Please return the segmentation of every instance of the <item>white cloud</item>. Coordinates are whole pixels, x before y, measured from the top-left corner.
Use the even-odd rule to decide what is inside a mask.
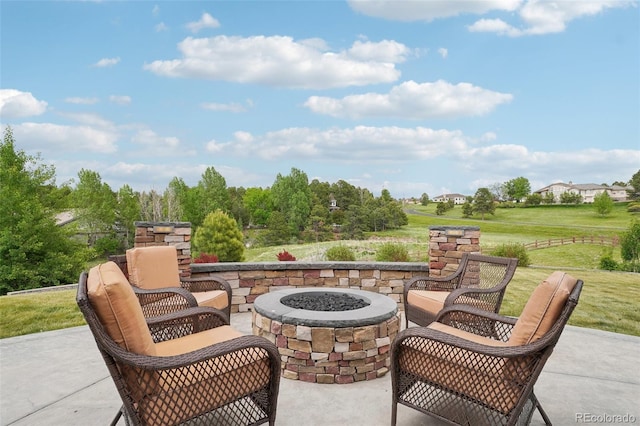
[[[73,104],[87,105],[91,105],[95,104],[99,102],[99,99],[95,97],[84,98],[82,97],[67,97],[66,99],[65,97],[65,102]]]
[[[120,58],[119,57],[115,58],[103,58],[91,66],[101,68],[114,66],[120,62]]]
[[[553,2],[529,0],[518,10],[517,14],[522,22],[522,29],[510,24],[500,19],[480,19],[467,28],[472,32],[491,32],[512,37],[558,33],[565,31],[567,24],[576,19],[601,13],[610,8],[617,8],[636,7],[637,3],[632,1],[612,0],[566,1]]]
[[[395,68],[395,64],[403,62],[411,52],[406,46],[396,42],[385,40],[378,42],[357,42],[348,50],[335,52],[326,50],[317,39],[311,44],[309,40],[295,41],[291,37],[277,36],[229,37],[223,36],[207,38],[187,38],[177,45],[184,58],[171,60],[159,60],[144,65],[144,69],[168,77],[196,78],[244,83],[254,83],[280,87],[320,89],[394,82],[399,78],[400,72]]]
[[[166,31],[169,29],[167,25],[163,22],[159,22],[155,27],[155,31],[157,32],[161,32]]]
[[[113,95],[109,96],[109,101],[113,103],[115,103],[119,105],[129,105],[132,101],[130,96],[122,95]]]
[[[261,136],[252,135],[246,132],[236,133],[234,141],[226,142],[209,141],[206,150],[212,153],[245,156],[249,155],[272,161],[283,159],[311,159],[315,161],[328,161],[342,163],[358,163],[362,162],[379,163],[389,163],[431,159],[451,151],[466,148],[465,138],[460,131],[436,130],[420,127],[414,128],[357,126],[353,128],[319,130],[308,128],[290,128],[267,133]]]
[[[77,123],[85,125],[94,127],[98,127],[102,130],[106,130],[115,133],[117,130],[115,125],[110,121],[103,118],[97,114],[91,113],[61,113],[62,116],[71,119]]]
[[[391,20],[404,21],[431,21],[435,19],[446,18],[464,14],[483,14],[493,10],[500,11],[515,11],[520,5],[523,0],[469,0],[465,1],[459,0],[452,1],[448,0],[422,0],[408,1],[386,0],[348,0],[350,7],[354,10],[365,15]]]
[[[24,92],[13,89],[0,89],[0,116],[6,118],[20,118],[41,115],[47,110],[47,102],[36,99],[31,92]]]
[[[201,106],[204,109],[215,111],[224,111],[236,113],[245,112],[248,110],[244,106],[238,103],[230,103],[226,104],[216,103],[202,103]]]
[[[160,9],[158,5],[157,4],[153,6],[152,12],[152,16],[156,17],[157,16],[159,15]]]
[[[199,21],[193,22],[188,23],[186,26],[192,33],[196,33],[203,29],[208,28],[218,28],[220,25],[219,21],[211,16],[209,13],[203,13]]]
[[[384,63],[401,63],[405,61],[407,57],[411,52],[409,48],[403,44],[392,40],[384,40],[380,42],[359,41],[354,42],[352,46],[348,51],[348,56],[353,59],[361,61],[372,61]]]
[[[444,48],[439,48],[438,51],[442,58],[447,58],[448,54],[448,49]]]
[[[112,153],[117,151],[116,141],[118,140],[118,135],[115,131],[98,129],[86,125],[76,126],[61,125],[49,123],[36,123],[28,122],[13,126],[15,139],[19,141],[21,145],[33,150],[45,152],[48,151],[53,151],[57,152],[64,151],[74,152],[79,151],[84,151],[100,153]]]
[[[632,0],[590,0],[586,1],[574,0],[551,1],[529,0],[458,0],[454,1],[440,0],[422,0],[408,1],[386,0],[347,0],[353,10],[366,15],[390,20],[405,21],[429,21],[466,14],[483,15],[492,12],[515,12],[514,16],[520,19],[522,26],[511,24],[502,19],[496,18],[482,18],[467,28],[472,32],[491,32],[512,37],[563,32],[570,21],[584,17],[598,14],[609,8],[637,7],[637,2]]]
[[[144,155],[155,157],[182,157],[195,155],[195,151],[184,147],[179,138],[172,136],[161,136],[152,130],[148,129],[140,129],[131,137],[131,141],[135,144],[141,146],[144,151]]]
[[[347,96],[341,99],[316,96],[312,96],[305,102],[305,106],[316,113],[339,117],[346,117],[355,119],[365,117],[396,117],[412,119],[417,119],[485,115],[501,104],[510,102],[514,97],[510,94],[495,92],[467,83],[453,84],[440,80],[433,83],[424,83],[420,84],[413,81],[405,82],[392,88],[388,94],[372,93]]]

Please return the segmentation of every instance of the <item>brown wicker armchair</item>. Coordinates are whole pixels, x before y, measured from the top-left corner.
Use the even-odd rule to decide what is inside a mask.
[[[230,316],[232,292],[231,288],[227,281],[221,278],[214,277],[192,278],[180,277],[177,252],[174,246],[151,246],[131,249],[127,250],[126,255],[114,258],[133,286],[146,318],[150,318],[190,307],[202,306],[216,308]]]
[[[398,402],[452,424],[477,425],[502,425],[529,424],[534,411],[538,409],[547,425],[552,424],[533,392],[533,387],[558,340],[579,298],[583,282],[561,272],[555,272],[535,289],[518,319],[505,317],[467,305],[454,305],[444,309],[433,323],[426,327],[415,327],[401,331],[393,342],[391,350],[392,362],[391,367],[393,392],[392,425],[396,424]],[[478,329],[493,331],[483,335],[477,333]],[[485,322],[485,327],[476,327],[479,321]]]
[[[464,253],[457,269],[453,274],[445,277],[415,277],[406,282],[404,288],[404,300],[405,326],[409,327],[409,320],[421,326],[425,326],[434,321],[437,315],[443,308],[456,304],[464,304],[477,307],[490,312],[498,313],[500,308],[506,287],[514,275],[519,259]]]
[[[274,344],[259,336],[244,336],[228,325],[228,320],[223,313],[213,308],[199,307],[184,310],[146,321],[131,286],[115,263],[107,262],[81,274],[77,294],[77,302],[91,330],[124,405],[111,424],[115,424],[123,413],[127,424],[140,425],[212,424],[239,425],[275,424],[276,410],[280,376],[280,356]]]

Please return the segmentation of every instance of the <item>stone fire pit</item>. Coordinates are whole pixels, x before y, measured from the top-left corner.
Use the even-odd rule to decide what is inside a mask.
[[[377,293],[352,289],[319,288],[279,290],[259,296],[254,302],[253,319],[253,333],[267,338],[276,344],[282,357],[282,376],[289,379],[329,384],[336,383],[340,384],[373,379],[384,376],[388,371],[390,363],[389,354],[390,345],[399,330],[400,318],[396,302],[388,297]],[[354,309],[348,305],[345,310],[314,310],[307,308],[287,306],[291,299],[307,299],[314,299],[312,309],[326,309],[327,305],[340,305],[346,299],[355,298],[367,305]],[[334,300],[322,303],[323,296]]]

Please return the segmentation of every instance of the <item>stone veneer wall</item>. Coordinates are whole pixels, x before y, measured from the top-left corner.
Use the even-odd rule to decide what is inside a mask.
[[[240,262],[197,264],[191,264],[192,277],[218,276],[228,281],[233,291],[231,312],[244,312],[252,310],[254,300],[260,295],[277,289],[311,287],[353,288],[385,294],[397,302],[399,309],[403,309],[403,290],[404,282],[412,277],[428,275],[429,268],[425,263],[399,262],[294,262],[264,262],[258,263]]]
[[[327,384],[343,384],[375,379],[383,376],[389,371],[390,363],[389,352],[391,344],[399,331],[400,323],[400,313],[377,324],[355,327],[311,327],[284,323],[268,318],[253,311],[253,334],[267,338],[277,346],[282,359],[282,378]]]
[[[181,277],[189,277],[191,274],[191,222],[135,222],[136,231],[134,242],[134,247],[142,247],[168,245],[175,246],[178,254],[178,260]]]
[[[480,253],[480,228],[476,226],[429,226],[429,276],[446,276],[456,271],[463,253],[467,252],[474,253]]]

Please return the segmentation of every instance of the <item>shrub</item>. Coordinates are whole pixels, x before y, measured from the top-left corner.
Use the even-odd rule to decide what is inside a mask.
[[[279,261],[296,261],[296,260],[295,256],[294,256],[285,250],[284,250],[276,255]]]
[[[633,202],[635,203],[630,203],[627,208],[627,211],[631,213],[640,213],[640,202]]]
[[[107,236],[101,237],[96,240],[93,246],[96,253],[100,256],[115,254],[121,250],[122,246],[121,241],[114,235]]]
[[[198,257],[194,259],[193,263],[215,263],[219,262],[219,261],[218,257],[214,254],[202,253],[200,253]]]
[[[530,265],[530,260],[526,249],[523,244],[515,243],[509,243],[505,244],[502,244],[493,249],[490,253],[491,255],[495,256],[513,258],[518,258],[518,266],[525,267]]]
[[[356,256],[352,249],[345,245],[340,244],[332,247],[326,250],[325,255],[326,259],[330,261],[356,261]]]
[[[613,271],[618,269],[618,265],[616,261],[614,260],[612,255],[610,253],[604,255],[600,258],[599,267],[600,269],[605,270]]]
[[[619,264],[617,270],[622,271],[629,272],[640,273],[640,261],[626,261]]]
[[[376,256],[376,261],[389,262],[405,262],[409,261],[409,256],[408,251],[406,247],[400,244],[390,243],[383,243],[377,251]]]

